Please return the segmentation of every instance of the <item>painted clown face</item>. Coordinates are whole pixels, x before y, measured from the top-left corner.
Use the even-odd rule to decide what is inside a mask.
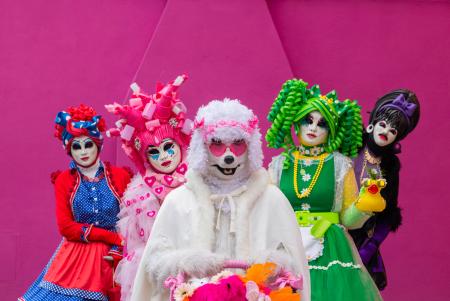
[[[178,143],[177,143],[172,139],[168,138],[163,140],[159,146],[154,146],[150,145],[147,149],[147,159],[152,168],[161,173],[169,174],[173,172],[177,167],[181,161],[181,149]]]
[[[383,147],[387,146],[393,143],[398,135],[398,131],[387,122],[383,120],[381,120],[377,122],[373,128],[373,137],[375,142],[378,146]]]
[[[307,146],[316,146],[322,144],[326,142],[328,137],[329,131],[327,124],[321,113],[318,111],[313,111],[304,117],[300,122],[300,132],[298,135],[301,144]]]
[[[240,173],[245,167],[248,157],[247,142],[243,139],[236,139],[229,141],[224,141],[217,137],[213,137],[207,145],[208,149],[208,168],[211,175],[224,180],[232,179]]]
[[[97,160],[99,153],[99,149],[95,143],[90,137],[86,136],[78,136],[80,137],[75,137],[72,141],[70,148],[70,153],[72,157],[76,164],[82,167],[89,167],[93,165]]]

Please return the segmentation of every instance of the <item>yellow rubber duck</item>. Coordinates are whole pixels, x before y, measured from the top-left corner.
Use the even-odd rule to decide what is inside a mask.
[[[378,173],[373,169],[369,171],[370,179],[368,178],[363,179],[363,182],[360,191],[359,198],[355,204],[356,208],[362,211],[367,212],[379,212],[383,211],[386,207],[386,203],[385,199],[381,195],[381,191],[386,185],[386,179],[377,179]]]

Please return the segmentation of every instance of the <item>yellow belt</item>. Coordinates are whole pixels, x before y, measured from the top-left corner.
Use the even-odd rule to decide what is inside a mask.
[[[339,224],[340,222],[339,218],[339,214],[335,212],[319,212],[299,211],[295,211],[296,216],[298,224],[302,227],[313,226],[311,229],[311,233],[314,237],[319,238],[323,237],[329,227],[333,224]]]

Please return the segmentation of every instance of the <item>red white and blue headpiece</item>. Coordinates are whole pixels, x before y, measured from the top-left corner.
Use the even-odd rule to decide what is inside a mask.
[[[71,107],[66,110],[68,111],[62,111],[58,113],[55,119],[55,127],[56,129],[55,136],[62,141],[63,145],[66,149],[70,146],[71,142],[74,137],[85,136],[92,138],[99,148],[102,145],[103,139],[101,132],[105,130],[105,124],[104,120],[101,116],[96,114],[95,109],[86,105],[82,104],[78,107]]]

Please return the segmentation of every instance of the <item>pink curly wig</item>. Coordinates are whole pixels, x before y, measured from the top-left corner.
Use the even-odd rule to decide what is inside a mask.
[[[169,138],[175,140],[180,146],[182,150],[182,158],[184,159],[187,147],[189,144],[193,125],[192,121],[186,118],[186,107],[180,100],[177,95],[177,91],[180,85],[187,79],[187,75],[180,75],[173,81],[165,85],[158,83],[156,89],[156,93],[152,95],[147,95],[141,92],[139,86],[135,83],[130,86],[133,91],[133,96],[128,100],[129,104],[121,105],[117,103],[104,106],[109,112],[121,117],[116,123],[116,127],[107,131],[107,136],[121,136],[122,147],[127,155],[136,166],[140,173],[144,174],[147,166],[151,168],[151,164],[148,164],[146,152],[149,145],[158,146],[164,139]]]

